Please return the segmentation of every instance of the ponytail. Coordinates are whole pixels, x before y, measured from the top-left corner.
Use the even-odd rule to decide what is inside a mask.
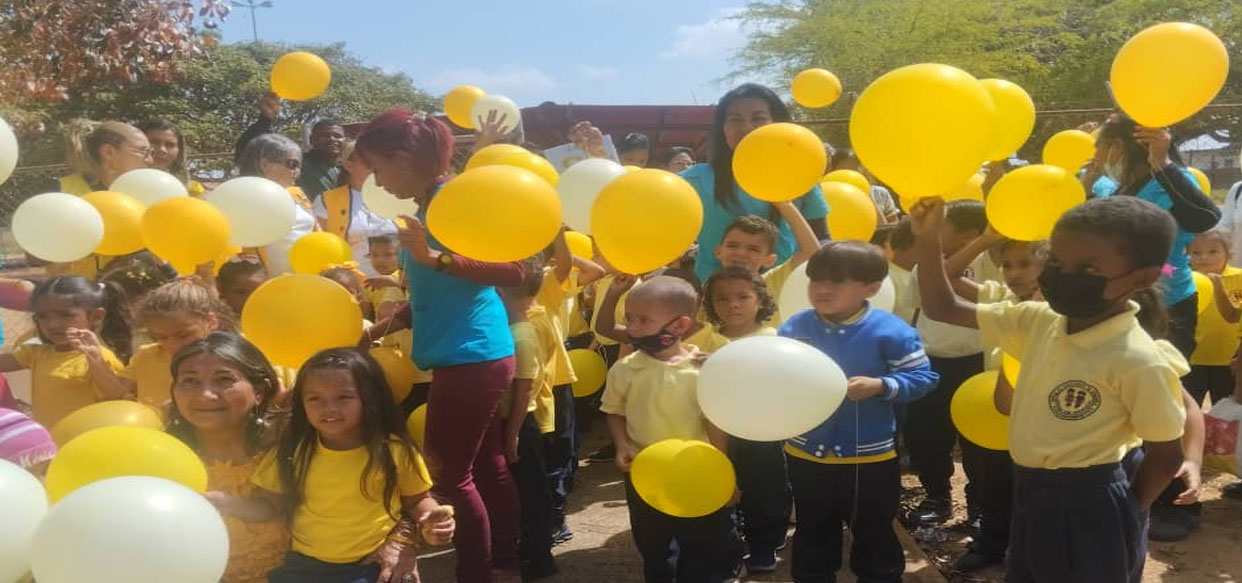
[[[105,144],[118,148],[123,147],[130,136],[141,132],[132,126],[117,121],[98,122],[87,119],[79,118],[70,121],[66,130],[66,161],[74,171],[83,175],[87,182],[93,186],[103,173],[98,151]]]

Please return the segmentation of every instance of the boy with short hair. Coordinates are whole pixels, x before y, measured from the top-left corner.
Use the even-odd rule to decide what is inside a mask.
[[[916,266],[913,235],[910,230],[909,217],[904,217],[895,224],[881,225],[888,230],[881,246],[889,263],[888,277],[893,283],[895,300],[892,312],[907,323],[913,325],[917,307],[917,294],[910,292],[914,285],[914,277],[912,271]]]
[[[720,242],[714,252],[723,267],[742,267],[755,273],[761,273],[766,286],[774,297],[779,297],[785,283],[796,268],[803,264],[820,246],[809,224],[792,202],[772,204],[780,215],[791,227],[797,244],[794,254],[785,262],[779,265],[774,265],[777,259],[775,251],[779,235],[778,227],[770,220],[753,215],[740,216],[727,226]],[[765,324],[774,327],[783,322],[778,310]],[[706,321],[706,317],[700,317],[700,321]]]
[[[891,524],[898,511],[901,487],[896,449],[894,404],[915,401],[933,389],[937,382],[916,331],[891,313],[870,308],[869,301],[878,291],[888,271],[888,263],[878,246],[855,241],[832,241],[815,253],[808,264],[809,292],[813,308],[792,316],[780,329],[779,334],[806,342],[827,354],[841,366],[848,379],[847,398],[834,414],[813,430],[788,441],[785,447],[798,520],[793,540],[792,578],[803,583],[834,581],[841,565],[842,525],[849,526],[853,535],[850,566],[860,581],[899,582],[905,567],[904,554]]]
[[[1145,559],[1145,512],[1182,466],[1181,436],[1185,416],[1178,377],[1165,355],[1134,317],[1139,307],[1130,299],[1157,283],[1177,232],[1169,213],[1134,196],[1090,200],[1064,213],[1052,232],[1049,258],[1038,280],[1046,302],[998,303],[977,306],[954,295],[946,278],[938,233],[944,220],[943,200],[925,197],[911,210],[912,222],[920,250],[918,282],[925,312],[943,322],[979,328],[984,338],[1027,364],[1016,383],[1010,418],[1010,450],[1016,469],[1007,581],[1017,583],[1032,581],[1083,582],[1138,581]],[[1122,459],[1142,457],[1130,480]],[[1143,442],[1143,456],[1133,449]]]

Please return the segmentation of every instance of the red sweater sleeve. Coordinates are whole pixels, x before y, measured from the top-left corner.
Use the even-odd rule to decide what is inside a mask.
[[[449,275],[466,279],[479,284],[501,287],[512,287],[520,285],[525,277],[521,264],[517,262],[499,263],[484,262],[453,254],[452,262],[446,271]]]

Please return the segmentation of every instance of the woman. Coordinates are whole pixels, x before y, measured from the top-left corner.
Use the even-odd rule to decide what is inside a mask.
[[[703,225],[697,240],[699,251],[695,264],[695,272],[700,281],[705,281],[722,267],[714,252],[722,239],[726,228],[736,217],[750,214],[768,218],[779,226],[779,237],[776,249],[778,265],[793,255],[795,240],[790,226],[781,219],[773,206],[742,191],[733,179],[732,155],[739,142],[754,129],[775,122],[787,122],[791,119],[785,105],[773,91],[764,86],[747,83],[734,89],[724,95],[716,107],[711,138],[711,149],[708,164],[696,164],[680,174],[698,191],[704,210]],[[828,236],[826,222],[828,207],[818,185],[794,202],[820,239]]]
[[[400,261],[412,297],[418,298],[411,313],[408,307],[393,318],[412,325],[414,333],[412,356],[419,369],[432,371],[424,442],[438,493],[456,508],[457,580],[462,583],[519,582],[517,547],[518,533],[517,493],[504,456],[500,426],[494,417],[501,396],[509,387],[514,371],[514,348],[505,308],[493,286],[517,286],[524,280],[519,263],[484,263],[452,254],[423,228],[429,203],[448,176],[455,141],[445,123],[402,109],[392,109],[371,120],[358,137],[356,150],[374,172],[377,184],[400,198],[413,198],[419,205],[417,216],[398,232],[404,249]],[[364,343],[396,330],[389,320],[368,329]]]
[[[154,118],[139,125],[139,129],[145,134],[151,146],[152,154],[152,162],[151,167],[159,169],[172,174],[185,184],[190,196],[201,197],[205,190],[202,184],[189,178],[186,166],[187,151],[184,136],[178,127],[170,121],[159,118]]]
[[[678,146],[670,149],[666,165],[666,169],[670,172],[679,173],[694,165],[694,151],[690,148],[682,146]]]
[[[256,176],[269,179],[286,188],[295,202],[295,221],[291,230],[283,239],[265,247],[259,253],[272,277],[293,272],[289,261],[289,252],[293,244],[300,238],[316,229],[316,222],[313,215],[311,202],[296,184],[301,170],[302,152],[296,143],[287,137],[277,134],[262,134],[248,143],[238,162],[239,174],[243,176]]]
[[[202,458],[208,469],[208,499],[219,505],[227,505],[234,497],[248,498],[254,489],[251,477],[263,456],[275,441],[279,419],[273,419],[273,404],[278,395],[277,375],[259,350],[241,337],[228,333],[216,332],[179,350],[170,365],[173,377],[172,398],[167,431],[187,444]],[[283,521],[246,522],[223,513],[230,540],[230,556],[222,583],[266,583],[268,571],[282,564],[290,540]]]
[[[355,141],[348,141],[341,150],[342,168],[338,187],[324,192],[314,203],[313,212],[322,230],[336,234],[349,242],[353,252],[353,257],[359,268],[368,278],[379,275],[366,259],[370,253],[369,238],[397,233],[396,223],[377,215],[366,208],[361,191],[364,182],[371,171],[355,152]]]

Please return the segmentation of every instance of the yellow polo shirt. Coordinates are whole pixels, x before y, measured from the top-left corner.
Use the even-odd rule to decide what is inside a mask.
[[[1238,323],[1229,323],[1224,319],[1215,303],[1215,298],[1211,298],[1212,304],[1199,313],[1196,328],[1196,348],[1190,359],[1191,364],[1210,366],[1227,366],[1239,346],[1239,333],[1242,328]],[[1228,265],[1222,273],[1222,284],[1235,304],[1242,303],[1242,270]],[[1200,298],[1200,302],[1206,301],[1210,298]]]
[[[685,343],[693,345],[697,347],[702,351],[708,353],[712,353],[717,351],[729,343],[730,339],[722,335],[712,325],[703,325],[700,329],[690,336],[684,339]]]
[[[541,306],[549,323],[553,326],[556,342],[545,347],[550,351],[549,355],[554,361],[551,371],[552,377],[552,386],[570,385],[577,380],[568,356],[568,351],[564,345],[572,306],[579,290],[577,286],[577,273],[574,269],[565,282],[558,282],[552,268],[546,268],[542,285],[536,296],[537,305]]]
[[[137,384],[137,401],[163,412],[166,402],[171,400],[171,389],[173,381],[170,368],[172,356],[157,343],[143,345],[135,352],[126,368],[119,375]]]
[[[604,413],[625,416],[628,439],[640,449],[662,440],[674,438],[678,439],[708,441],[705,420],[698,403],[696,394],[699,369],[690,357],[668,362],[656,359],[638,350],[618,361],[609,371],[600,409]],[[692,351],[696,347],[686,346]]]
[[[564,347],[564,343],[545,308],[535,303],[527,312],[526,316],[535,333],[535,339],[539,346],[543,372],[534,385],[535,418],[541,433],[549,433],[555,430],[555,400],[552,387],[564,384],[555,382],[563,377],[562,368],[573,368]],[[561,362],[560,353],[565,353],[564,362]]]
[[[783,263],[770,269],[762,274],[762,278],[772,297],[779,299],[785,284],[794,270],[790,260]],[[764,326],[779,327],[783,321],[779,308],[776,311],[768,320],[764,322]]]
[[[1178,373],[1169,361],[1169,355],[1141,328],[1134,316],[1139,307],[1132,302],[1127,311],[1073,335],[1066,332],[1066,318],[1053,311],[1045,302],[983,304],[977,307],[977,319],[984,342],[997,346],[1026,364],[1015,388],[1010,427],[1010,453],[1015,462],[1021,466],[1046,469],[1077,468],[1117,462],[1142,440],[1163,442],[1180,438],[1185,417]]]
[[[526,410],[528,414],[536,412],[536,398],[540,389],[541,379],[546,376],[545,366],[546,360],[539,342],[534,326],[528,321],[523,321],[510,324],[510,331],[513,338],[515,349],[515,359],[514,380],[528,380],[532,381],[531,395]],[[501,397],[499,408],[499,418],[508,419],[514,396],[513,388],[509,387]]]
[[[617,274],[610,274],[594,282],[594,298],[592,315],[590,321],[590,330],[593,334],[597,343],[603,346],[617,346],[618,342],[595,332],[599,312],[609,289]],[[629,291],[619,296],[614,313],[616,324],[625,324],[625,304]]]
[[[39,344],[21,344],[12,351],[13,358],[32,373],[31,396],[32,418],[46,428],[51,428],[64,417],[79,409],[105,399],[103,394],[94,383],[91,377],[86,356],[75,350],[59,351],[54,346]],[[120,372],[124,366],[110,349],[101,346],[102,356],[113,372]]]

